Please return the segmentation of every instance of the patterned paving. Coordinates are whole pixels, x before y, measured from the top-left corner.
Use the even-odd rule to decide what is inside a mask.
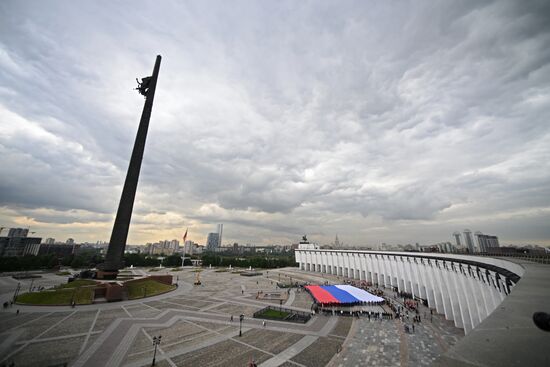
[[[265,367],[342,366],[428,366],[433,359],[461,336],[461,332],[436,315],[434,322],[418,325],[415,334],[404,334],[400,320],[371,321],[349,317],[317,315],[305,325],[270,321],[264,326],[261,320],[253,319],[251,313],[271,303],[257,300],[255,296],[259,290],[266,292],[276,290],[278,271],[270,271],[268,276],[249,278],[226,272],[216,272],[212,268],[201,273],[202,286],[191,286],[196,274],[188,270],[176,273],[179,281],[179,288],[171,293],[146,299],[119,303],[82,306],[73,309],[69,307],[17,307],[21,310],[18,316],[13,308],[0,313],[0,365],[13,363],[17,366],[53,366],[67,363],[72,366],[114,366],[135,367],[150,366],[154,350],[151,340],[155,336],[162,335],[162,341],[157,352],[157,366],[245,366],[250,359]],[[309,311],[312,303],[308,293],[293,291],[284,306]],[[316,281],[315,276],[292,269],[283,269],[281,277],[288,279],[291,275],[295,281]],[[239,337],[238,314],[246,315],[242,327],[243,336]],[[52,276],[41,281],[46,285],[48,281],[60,283],[62,279]],[[317,281],[333,280],[325,276]],[[1,297],[9,297],[9,293],[3,293]]]

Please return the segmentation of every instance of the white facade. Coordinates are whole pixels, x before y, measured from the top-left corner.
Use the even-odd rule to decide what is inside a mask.
[[[498,306],[523,274],[523,267],[505,260],[464,255],[363,251],[306,249],[295,250],[296,261],[302,270],[336,275],[361,280],[369,281],[378,286],[393,287],[400,291],[411,293],[414,297],[426,300],[430,308],[435,309],[439,313],[445,315],[446,319],[454,321],[455,326],[463,328],[466,334],[474,328]]]

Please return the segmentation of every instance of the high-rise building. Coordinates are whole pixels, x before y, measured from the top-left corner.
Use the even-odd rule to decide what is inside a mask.
[[[467,248],[469,253],[473,253],[476,252],[474,241],[473,239],[471,230],[467,229],[464,229],[463,234],[464,234],[465,244]]]
[[[24,228],[10,228],[7,237],[27,237],[29,230],[30,229]]]
[[[207,237],[206,250],[207,251],[216,251],[217,248],[219,248],[219,234],[217,233],[209,233]]]
[[[29,255],[37,255],[40,249],[41,238],[36,237],[18,236],[12,237],[0,237],[0,257],[11,257]]]
[[[460,232],[456,231],[453,234],[454,238],[455,238],[456,245],[459,249],[462,245],[461,240],[461,236]]]
[[[500,247],[499,244],[498,237],[496,236],[482,234],[482,233],[478,231],[475,234],[477,238],[478,243],[480,252],[491,252],[492,249]]]
[[[193,255],[193,245],[194,245],[193,241],[189,240],[186,240],[184,244],[184,254]]]
[[[46,241],[45,239],[44,244],[51,245],[55,244],[55,239],[53,238],[46,238]]]
[[[177,239],[173,239],[170,243],[170,247],[173,251],[174,252],[178,252],[179,250],[179,241]]]
[[[218,247],[221,247],[222,245],[223,226],[223,224],[219,224],[217,225],[218,243]]]

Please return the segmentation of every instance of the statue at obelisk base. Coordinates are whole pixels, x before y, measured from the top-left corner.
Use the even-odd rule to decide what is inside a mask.
[[[99,279],[116,279],[119,269],[124,267],[123,257],[127,239],[138,181],[145,145],[159,71],[162,56],[158,55],[154,67],[152,76],[143,78],[141,84],[138,80],[138,85],[137,89],[139,93],[145,96],[145,101],[137,134],[125,182],[115,220],[104,264],[99,264],[96,276]]]

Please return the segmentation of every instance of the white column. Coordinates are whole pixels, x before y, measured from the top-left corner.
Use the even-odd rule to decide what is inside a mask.
[[[453,314],[453,318],[456,327],[463,328],[463,324],[461,307],[459,297],[457,290],[456,284],[454,281],[454,275],[449,273],[451,272],[442,267],[442,271],[447,289],[448,289],[448,296],[451,302],[451,306]],[[447,262],[446,266],[448,267],[449,265]]]
[[[360,280],[365,281],[366,279],[366,263],[365,256],[366,256],[363,252],[359,257],[359,262],[360,276]]]
[[[449,272],[455,285],[459,302],[461,317],[465,334],[469,333],[473,329],[470,313],[470,305],[468,297],[465,291],[463,282],[462,281],[462,276],[458,269],[458,264],[454,263],[454,270],[450,270]],[[451,269],[453,269],[452,266],[451,264]]]
[[[398,255],[397,260],[397,265],[398,273],[397,271],[398,277],[398,290],[401,292],[405,292],[407,291],[406,284],[406,278],[404,268],[404,258]]]
[[[454,320],[455,316],[454,307],[451,297],[450,287],[447,283],[447,280],[445,276],[445,270],[443,267],[443,261],[437,260],[435,263],[436,268],[434,268],[435,278],[438,284],[442,300],[443,301],[445,318],[448,320]]]
[[[391,270],[391,283],[392,287],[399,287],[398,275],[397,264],[398,261],[396,256],[392,255],[391,258],[390,262]]]
[[[410,261],[412,260],[408,257],[404,257],[404,258],[405,280],[407,292],[411,293],[414,297],[415,293],[413,289],[413,282],[411,270],[411,266]]]

